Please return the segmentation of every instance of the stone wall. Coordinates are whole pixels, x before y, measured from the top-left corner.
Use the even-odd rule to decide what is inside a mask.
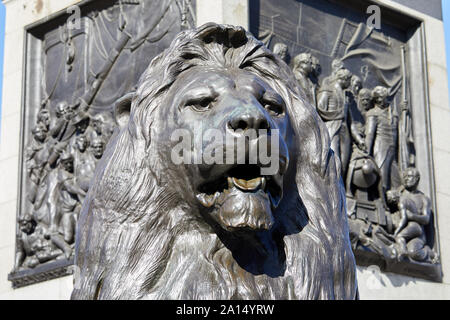
[[[18,193],[20,129],[21,118],[24,48],[24,27],[47,17],[81,1],[73,0],[3,0],[6,7],[5,49],[0,146],[0,170],[1,174],[0,187],[0,299],[69,299],[72,288],[72,277],[65,277],[13,290],[7,276],[14,264],[14,255],[16,220],[16,210]],[[450,171],[448,167],[450,160],[450,147],[448,143],[450,136],[450,114],[445,53],[444,29],[442,21],[390,0],[374,1],[412,16],[424,22],[427,54],[428,74],[432,142],[437,206],[437,221],[440,245],[440,252],[443,271],[443,283],[438,283],[392,274],[379,274],[375,268],[358,268],[359,291],[361,299],[450,299],[450,213]],[[209,21],[241,25],[247,28],[249,23],[249,5],[247,0],[197,0],[197,25]]]

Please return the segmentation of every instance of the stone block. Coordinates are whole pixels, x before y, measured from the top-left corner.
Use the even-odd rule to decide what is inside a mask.
[[[447,151],[450,151],[450,145],[449,140],[450,142],[450,112],[442,108],[435,105],[431,105],[430,111],[431,123],[431,130],[433,147],[436,148]]]
[[[2,175],[2,182],[0,196],[0,204],[14,200],[17,198],[17,189],[19,177],[19,173],[18,169],[19,165],[19,156],[14,156],[7,159],[0,160],[0,171]]]
[[[449,99],[447,69],[439,65],[432,63],[428,63],[428,73],[429,91],[430,103],[434,105],[442,108],[446,110],[450,111],[449,103]]]
[[[16,202],[15,200],[0,204],[0,248],[10,247],[15,245],[16,218]]]
[[[22,68],[16,72],[9,75],[5,75],[3,78],[2,101],[1,108],[1,118],[4,118],[13,114],[20,114],[21,110],[22,100]]]
[[[4,160],[14,156],[18,157],[19,153],[20,137],[20,114],[16,113],[1,118],[1,127],[0,150],[0,160]]]

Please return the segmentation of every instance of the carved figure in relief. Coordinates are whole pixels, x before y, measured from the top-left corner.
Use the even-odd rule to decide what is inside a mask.
[[[47,146],[47,130],[45,124],[39,122],[32,131],[33,135],[33,139],[25,152],[25,160],[27,171],[27,175],[30,180],[30,191],[28,195],[28,199],[33,205],[35,209],[38,209],[42,204],[45,194],[47,184],[46,183],[46,179],[49,171],[48,162],[50,155],[50,151]]]
[[[41,109],[38,114],[37,117],[37,124],[42,124],[46,129],[47,132],[50,128],[50,125],[51,121],[50,112],[46,109]]]
[[[95,159],[98,160],[102,157],[105,145],[105,143],[103,139],[99,137],[92,139],[91,147],[92,151],[91,151]]]
[[[437,254],[427,245],[424,227],[430,223],[432,215],[430,199],[420,191],[417,188],[420,178],[420,173],[416,168],[410,167],[403,172],[402,177],[402,186],[399,190],[391,191],[391,197],[396,200],[400,216],[394,234],[397,246],[399,260],[404,256],[417,261],[428,261],[433,263],[437,261]]]
[[[277,43],[275,45],[274,44],[273,53],[279,56],[282,61],[288,62],[288,48],[286,44],[282,43]]]
[[[381,86],[376,86],[372,92],[372,97],[374,106],[371,110],[367,111],[367,118],[365,137],[366,148],[369,154],[374,157],[375,161],[381,172],[382,176],[384,190],[386,191],[390,189],[390,177],[391,167],[396,155],[397,149],[398,125],[398,118],[390,107],[387,101],[388,93],[388,89]]]
[[[313,68],[312,55],[309,53],[302,53],[294,57],[293,62],[293,70],[294,74],[308,101],[314,105],[316,105],[315,86],[311,79],[313,72]]]
[[[340,159],[344,178],[347,167],[350,155],[351,143],[349,130],[347,122],[349,111],[348,102],[346,98],[345,90],[350,86],[351,74],[349,70],[345,69],[341,69],[337,71],[333,81],[327,86],[321,88],[318,94],[318,100],[317,109],[321,118],[325,121],[331,140],[331,149],[337,154]]]
[[[60,162],[60,168],[58,171],[56,191],[58,191],[57,208],[57,212],[52,222],[52,231],[55,232],[56,230],[63,235],[64,242],[68,245],[72,244],[74,241],[75,227],[78,214],[81,208],[80,198],[85,196],[86,192],[78,186],[74,174],[74,158],[71,153],[66,152],[61,155]],[[70,246],[65,246],[64,251],[69,257],[72,251]]]
[[[111,125],[111,121],[106,118],[105,115],[101,114],[96,114],[96,115],[92,117],[90,122],[90,126],[86,132],[86,134],[89,138],[90,141],[94,141],[93,140],[98,137],[103,139],[104,141],[108,141],[113,132],[113,126]]]
[[[16,253],[14,270],[20,270],[29,268],[33,268],[42,263],[44,263],[62,256],[62,251],[56,247],[51,239],[50,233],[48,229],[44,224],[38,223],[32,218],[32,216],[28,214],[19,219],[19,226],[20,232],[17,237],[16,242]]]
[[[311,78],[314,85],[314,91],[316,96],[317,94],[317,93],[319,89],[319,78],[322,72],[322,68],[320,64],[320,62],[318,58],[314,56],[311,57],[312,63],[312,69]]]
[[[331,64],[332,71],[331,74],[324,78],[321,85],[323,87],[329,87],[335,79],[336,75],[338,71],[344,69],[344,63],[339,59],[334,59]]]
[[[350,91],[355,98],[359,96],[358,95],[360,91],[362,88],[362,84],[361,79],[357,76],[353,74],[351,78]]]

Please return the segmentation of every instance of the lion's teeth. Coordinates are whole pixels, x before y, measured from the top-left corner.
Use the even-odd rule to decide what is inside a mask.
[[[266,183],[262,181],[266,179],[264,178],[259,177],[250,180],[232,178],[234,185],[238,188],[242,190],[247,191],[255,190],[259,188]]]
[[[232,189],[234,187],[233,178],[229,177],[227,179],[228,185],[228,189]]]
[[[219,192],[214,192],[216,193],[212,195],[204,194],[206,193],[201,193],[196,196],[199,201],[200,201],[202,205],[206,207],[210,207],[214,205],[216,201],[219,197],[221,193]]]
[[[215,200],[213,196],[212,195],[208,195],[203,193],[197,195],[197,199],[201,202],[203,206],[207,207],[211,207],[214,203]]]

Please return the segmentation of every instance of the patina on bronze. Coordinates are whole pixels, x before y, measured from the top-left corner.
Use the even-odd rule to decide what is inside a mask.
[[[368,28],[365,23],[368,1],[285,0],[250,0],[250,31],[292,69],[299,94],[311,104],[327,127],[338,170],[345,187],[351,241],[357,263],[362,266],[377,265],[383,270],[438,281],[442,278],[440,265],[427,91],[426,64],[422,22],[382,7],[384,17],[381,29]],[[27,27],[27,36],[22,124],[20,195],[18,199],[15,266],[9,276],[14,288],[72,273],[74,249],[74,228],[96,167],[117,124],[127,125],[129,106],[141,75],[154,57],[168,47],[179,31],[194,26],[195,0],[144,0],[83,1],[79,28],[69,28],[65,12]],[[279,204],[289,174],[283,168],[289,161],[281,160],[279,176],[264,177],[253,173],[257,167],[233,169],[221,165],[209,173],[208,166],[202,169],[196,201],[211,223],[229,231],[240,225],[272,229],[278,224],[274,208]],[[247,127],[288,129],[293,114],[281,115],[286,106],[277,102],[276,94],[270,94],[269,101],[277,103],[270,111],[276,120],[260,118],[257,125],[234,122],[225,132],[238,131]],[[199,79],[207,79],[208,83],[238,83],[245,78],[255,87],[255,81],[242,74],[217,73],[217,78],[203,72]],[[279,155],[292,162],[290,131],[281,131],[280,146],[287,146]],[[193,115],[187,118],[179,117],[177,125],[196,130],[204,120]],[[401,177],[415,169],[422,178],[410,192]],[[207,99],[193,102],[192,108],[208,110],[211,103]],[[111,179],[113,185],[127,181],[127,173]],[[248,99],[254,92],[237,90]],[[250,208],[257,208],[258,214],[247,214]],[[224,85],[216,89],[234,93]],[[221,103],[218,109],[226,113],[228,109]],[[220,204],[222,209],[212,212],[211,208]],[[281,93],[279,88],[273,88],[267,92]],[[252,180],[238,179],[244,173]],[[407,228],[411,221],[417,222],[414,228]],[[254,190],[255,196],[240,192]],[[213,119],[218,123],[225,120],[218,116]],[[188,89],[195,94],[201,87]],[[200,83],[198,78],[192,77],[193,83]],[[229,104],[239,103],[234,97]],[[245,214],[236,214],[240,207]],[[319,191],[315,199],[323,198]]]
[[[300,93],[294,74],[282,60],[242,28],[211,23],[179,34],[168,49],[154,59],[141,78],[128,106],[124,100],[119,103],[116,115],[120,125],[114,133],[98,166],[80,216],[76,245],[76,265],[81,271],[71,298],[76,299],[355,299],[357,290],[355,261],[350,246],[345,208],[345,194],[331,149],[327,130],[314,108]],[[260,177],[259,165],[248,164],[174,165],[169,156],[175,143],[169,139],[175,128],[193,129],[201,124],[205,129],[214,128],[240,135],[239,129],[277,129],[280,133],[280,169],[275,175]],[[253,182],[268,179],[266,184]],[[212,200],[207,196],[212,194],[218,195]]]

